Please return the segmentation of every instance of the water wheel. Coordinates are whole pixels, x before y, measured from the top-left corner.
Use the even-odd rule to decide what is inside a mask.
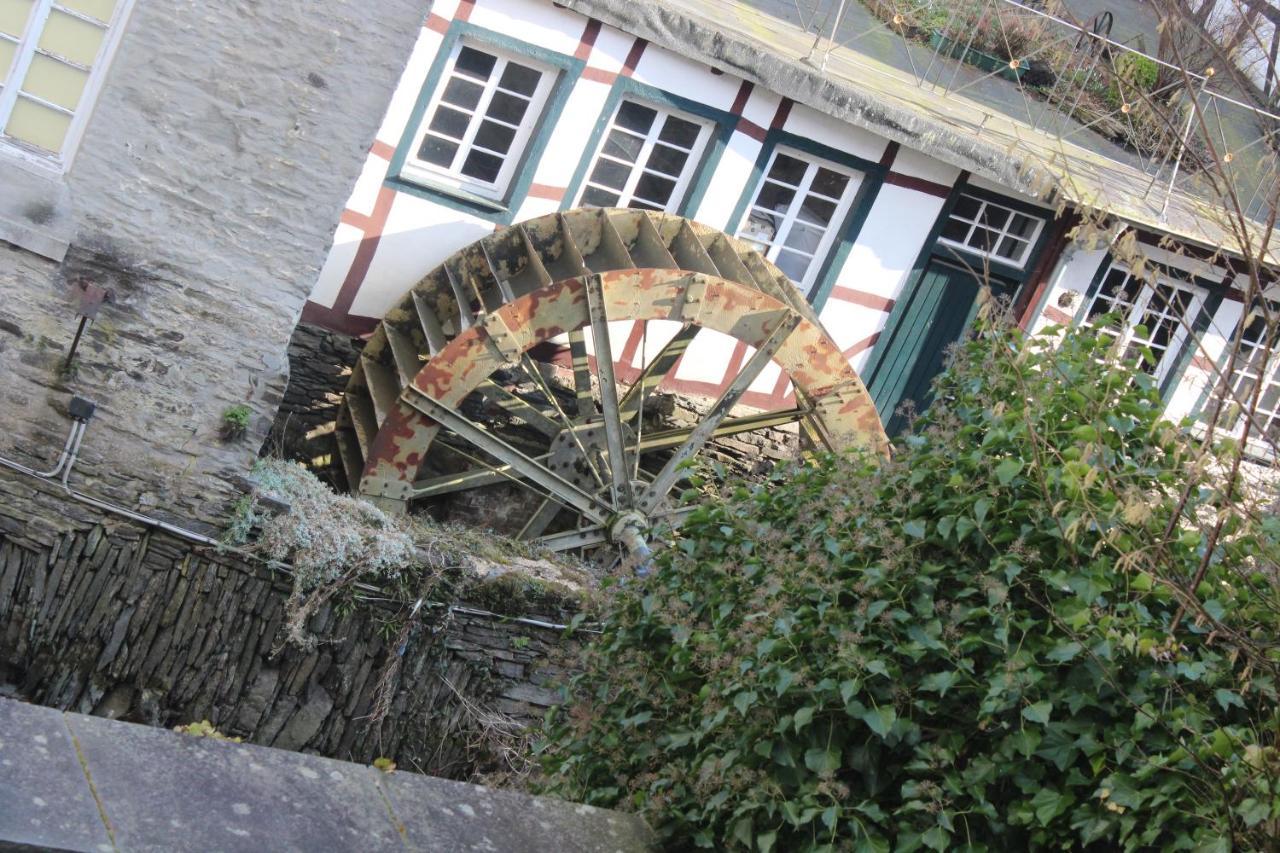
[[[746,243],[680,217],[645,211],[592,209],[549,215],[501,230],[456,253],[416,284],[384,318],[353,369],[334,431],[341,471],[351,490],[390,510],[441,509],[486,490],[520,498],[493,504],[505,530],[554,550],[582,549],[612,542],[640,550],[650,524],[676,525],[686,511],[669,497],[691,461],[714,439],[794,422],[815,445],[836,450],[859,446],[883,453],[888,443],[869,395],[810,307],[783,274]],[[695,424],[665,429],[645,425],[645,404],[672,372],[692,339],[704,328],[730,336],[755,350]],[[619,384],[607,323],[625,320],[679,329],[648,355],[628,388]],[[738,405],[745,391],[771,361],[778,363],[794,387],[794,404],[778,410],[743,413]],[[554,370],[538,357],[567,345],[572,367]]]

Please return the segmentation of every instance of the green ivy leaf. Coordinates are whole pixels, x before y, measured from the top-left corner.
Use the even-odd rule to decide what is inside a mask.
[[[922,679],[920,686],[922,690],[936,692],[943,696],[959,679],[959,674],[954,671],[941,671],[943,672],[934,673]]]
[[[926,526],[924,522],[920,520],[911,520],[903,523],[903,530],[908,536],[918,539],[923,539],[926,534]]]
[[[1241,708],[1246,707],[1239,694],[1229,690],[1223,689],[1217,689],[1214,695],[1217,702],[1224,711],[1233,706]]]
[[[778,672],[775,687],[776,694],[780,696],[785,693],[794,681],[795,677],[795,673],[788,669],[780,669]]]
[[[1050,787],[1041,787],[1030,802],[1037,820],[1042,826],[1046,826],[1055,818],[1067,811],[1075,801],[1075,797],[1068,793],[1062,793]]]
[[[950,845],[950,835],[945,829],[940,826],[935,826],[920,836],[920,841],[927,847],[933,850],[942,851],[949,849]]]
[[[1031,722],[1041,724],[1048,724],[1053,706],[1052,702],[1047,700],[1028,705],[1022,709],[1021,716]]]
[[[834,772],[840,768],[840,752],[836,750],[821,747],[807,750],[804,757],[805,766],[814,773]]]
[[[1046,656],[1048,660],[1059,663],[1065,663],[1075,658],[1083,649],[1082,645],[1077,642],[1067,642],[1057,646],[1049,652]]]
[[[860,717],[872,731],[881,737],[887,736],[897,719],[896,711],[890,705],[866,710]]]
[[[996,470],[997,479],[1001,485],[1008,485],[1024,469],[1024,464],[1022,460],[1014,458],[1010,458],[1003,461],[997,465]]]
[[[796,732],[798,732],[812,721],[815,711],[814,706],[804,706],[797,711],[794,716],[794,727]]]

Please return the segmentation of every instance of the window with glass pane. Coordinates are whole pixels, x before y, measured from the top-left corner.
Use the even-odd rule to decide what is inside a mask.
[[[781,269],[801,291],[808,293],[835,236],[835,230],[847,211],[861,176],[829,163],[808,158],[796,152],[780,150],[774,154],[738,233],[739,237],[754,245]]]
[[[112,24],[117,19],[126,0],[0,0],[0,139],[35,154],[54,160],[62,159],[72,135],[87,111],[84,95],[95,75],[99,73]]]
[[[522,57],[507,56],[488,48],[460,44],[454,51],[441,82],[415,134],[412,155],[406,166],[406,174],[435,182],[443,178],[452,185],[496,198],[504,193],[542,109],[553,80],[553,72]]]
[[[630,100],[623,100],[615,111],[587,177],[579,202],[580,206],[633,208],[673,211],[678,207],[696,167],[709,132],[709,125],[683,116]]]
[[[1136,277],[1121,265],[1115,264],[1110,267],[1087,309],[1084,323],[1111,337],[1122,336],[1125,359],[1136,359],[1144,346],[1150,348],[1153,358],[1152,362],[1143,361],[1141,368],[1161,382],[1172,367],[1203,300],[1203,295],[1198,288],[1163,277],[1148,281]],[[1099,318],[1114,313],[1119,319],[1119,326],[1102,324]]]
[[[976,254],[1009,263],[1018,267],[1024,266],[1043,225],[1044,219],[1028,215],[968,194],[962,194],[957,200],[940,235],[941,242],[966,249]]]
[[[1250,439],[1253,444],[1271,450],[1280,439],[1280,358],[1273,352],[1277,342],[1276,331],[1267,329],[1269,325],[1263,312],[1255,309],[1243,319],[1239,334],[1239,351],[1225,390],[1219,422],[1222,427],[1236,435],[1241,435],[1245,424],[1245,414],[1252,408],[1253,413]],[[1205,415],[1211,415],[1215,404],[1211,401],[1205,408]],[[1258,396],[1256,407],[1253,403],[1255,392]]]

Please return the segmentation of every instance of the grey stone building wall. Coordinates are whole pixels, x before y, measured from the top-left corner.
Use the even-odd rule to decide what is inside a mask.
[[[71,245],[61,263],[10,243],[0,243],[0,364],[6,377],[0,395],[0,453],[42,468],[55,459],[67,431],[65,405],[73,392],[95,400],[100,409],[85,438],[75,481],[86,493],[189,522],[217,522],[230,492],[226,478],[244,471],[266,435],[287,381],[286,346],[393,89],[429,8],[429,0],[330,0],[324,3],[137,0],[66,180],[41,179],[0,161],[0,218],[8,218],[3,234],[63,233]],[[114,294],[87,333],[72,371],[60,369],[76,327],[76,287],[90,281]],[[253,411],[248,436],[236,444],[218,440],[222,412],[243,403]]]

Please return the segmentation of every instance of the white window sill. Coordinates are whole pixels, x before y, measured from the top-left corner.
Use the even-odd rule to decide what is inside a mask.
[[[0,142],[0,216],[0,240],[56,262],[61,262],[66,254],[75,231],[75,225],[70,191],[65,176],[53,170],[38,167]]]

